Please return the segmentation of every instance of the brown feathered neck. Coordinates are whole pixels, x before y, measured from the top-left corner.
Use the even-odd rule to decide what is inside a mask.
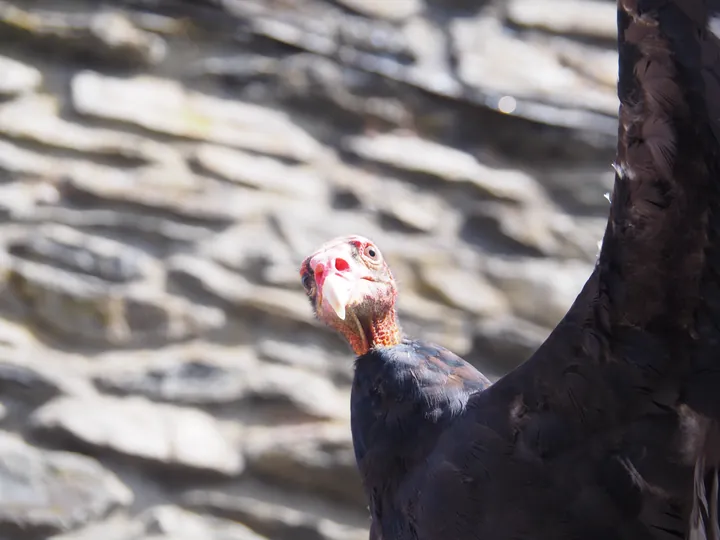
[[[396,310],[394,306],[376,316],[370,317],[365,321],[353,313],[344,324],[339,325],[337,329],[345,338],[357,356],[362,356],[374,348],[395,346],[402,342],[402,333],[398,323]]]

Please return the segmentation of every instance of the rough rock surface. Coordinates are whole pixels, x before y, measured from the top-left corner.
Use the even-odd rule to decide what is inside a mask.
[[[351,540],[367,538],[368,515],[355,467],[348,422],[352,356],[339,338],[314,320],[298,279],[298,264],[308,252],[333,236],[356,232],[377,239],[401,287],[399,310],[405,332],[447,345],[496,379],[529,356],[567,309],[595,261],[608,207],[603,195],[611,188],[617,112],[614,8],[610,0],[305,0],[301,2],[167,0],[108,2],[89,0],[0,0],[0,351],[0,539],[109,540]]]
[[[2,487],[0,494],[0,536],[7,538],[13,537],[44,538],[51,534],[72,529],[104,517],[115,508],[129,506],[133,500],[133,493],[114,474],[104,468],[95,459],[68,452],[38,450],[31,447],[16,435],[0,430],[0,480]]]
[[[61,439],[100,451],[110,451],[124,456],[176,467],[180,466],[190,471],[213,472],[233,476],[242,472],[243,462],[241,453],[223,433],[214,419],[201,411],[151,403],[139,397],[123,399],[107,397],[100,398],[94,397],[75,398],[67,397],[55,400],[38,409],[30,420],[30,425],[38,437]]]
[[[0,69],[4,75],[0,83],[0,96],[6,97],[33,91],[40,85],[42,78],[41,72],[37,69],[12,59],[0,55]]]

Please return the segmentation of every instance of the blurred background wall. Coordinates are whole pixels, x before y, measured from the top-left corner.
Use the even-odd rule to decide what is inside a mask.
[[[44,0],[0,0],[0,433],[0,538],[18,540],[245,539],[300,540],[366,539],[368,519],[355,468],[348,422],[352,354],[341,340],[315,322],[298,280],[299,262],[323,242],[342,233],[364,234],[378,243],[400,282],[400,314],[407,333],[444,344],[496,378],[528,357],[565,312],[591,271],[606,218],[616,135],[615,4],[608,0]]]

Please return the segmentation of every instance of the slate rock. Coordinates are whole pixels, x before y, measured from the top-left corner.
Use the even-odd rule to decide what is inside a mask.
[[[384,59],[390,59],[394,63],[411,63],[414,57],[405,37],[391,21],[354,15],[335,9],[331,9],[319,2],[307,2],[300,4],[286,4],[279,6],[254,8],[252,12],[245,8],[245,16],[252,16],[252,29],[255,33],[288,45],[311,52],[328,56],[340,56],[344,60],[360,56],[371,63],[379,63]],[[239,11],[243,11],[243,5],[239,2],[234,4]]]
[[[563,208],[575,218],[588,215],[602,218],[606,221],[609,208],[609,202],[604,195],[612,191],[615,173],[611,168],[604,165],[597,167],[590,166],[586,164],[580,167],[545,167],[538,175],[538,180],[545,188],[559,206]]]
[[[245,446],[248,470],[257,476],[284,485],[333,498],[335,500],[365,507],[366,502],[356,466],[349,425],[318,425],[259,430],[248,437]]]
[[[134,212],[186,221],[188,225],[192,224],[218,228],[224,227],[240,219],[263,215],[278,204],[278,196],[253,190],[213,184],[203,179],[186,174],[186,170],[160,164],[131,170],[117,169],[81,161],[65,171],[60,188],[64,199],[74,206],[93,210],[121,205]]]
[[[73,106],[77,112],[84,115],[136,125],[150,131],[174,136],[223,144],[242,149],[303,161],[313,158],[319,151],[319,145],[308,133],[294,123],[285,113],[251,104],[218,98],[188,90],[175,81],[142,75],[128,78],[109,77],[90,71],[83,71],[73,78],[71,88]]]
[[[56,177],[62,172],[62,166],[60,160],[51,157],[35,151],[29,150],[11,142],[0,140],[0,171],[10,174],[51,178]]]
[[[144,527],[142,523],[136,520],[132,520],[127,516],[122,515],[120,512],[116,512],[107,519],[100,521],[92,522],[86,526],[64,534],[54,535],[46,540],[136,540],[144,533]]]
[[[126,283],[151,278],[160,272],[158,262],[139,249],[113,240],[83,233],[74,229],[58,225],[45,225],[37,228],[33,234],[10,243],[8,250],[14,255],[47,264],[73,272],[93,276],[111,283]]]
[[[61,396],[93,397],[98,393],[85,375],[68,366],[77,367],[77,363],[73,364],[71,359],[55,351],[45,349],[40,343],[35,341],[28,343],[3,344],[0,354],[0,397],[8,399],[13,413],[19,411],[24,425],[29,408],[35,408]]]
[[[198,224],[184,223],[180,220],[143,212],[123,211],[116,208],[71,208],[60,206],[39,205],[36,201],[43,195],[27,194],[26,185],[12,192],[22,204],[19,210],[12,206],[8,209],[16,220],[32,223],[55,223],[94,233],[117,234],[129,239],[147,243],[161,253],[178,245],[204,241],[215,233],[212,228]],[[0,209],[9,198],[0,196]],[[7,191],[3,192],[4,186],[0,186],[0,195],[6,195]]]
[[[17,99],[0,106],[0,133],[15,139],[30,141],[48,146],[107,157],[117,157],[147,163],[165,163],[178,168],[184,167],[181,155],[171,147],[142,136],[89,126],[66,120],[60,116],[60,102],[53,96],[45,94],[38,94]]]
[[[172,256],[168,261],[168,281],[180,289],[189,290],[196,294],[206,295],[213,300],[220,301],[230,306],[239,305],[252,295],[253,284],[240,273],[236,273],[209,260],[183,254]]]
[[[508,20],[517,26],[539,29],[559,34],[565,34],[599,38],[614,42],[617,37],[616,7],[610,2],[598,0],[510,0],[506,6]]]
[[[423,8],[423,4],[421,0],[394,0],[390,2],[382,0],[335,0],[340,4],[345,7],[360,14],[373,18],[384,19],[391,21],[401,21],[419,13]]]
[[[458,74],[463,82],[484,92],[498,97],[511,96],[513,100],[525,99],[569,109],[591,110],[612,117],[617,116],[618,100],[615,89],[602,85],[565,65],[552,48],[538,43],[531,44],[507,31],[499,20],[486,14],[473,18],[458,18],[452,24],[451,32],[454,37],[454,51],[458,58]],[[496,51],[504,51],[499,56]]]
[[[295,208],[290,212],[281,208],[274,210],[271,214],[271,223],[283,241],[288,247],[297,265],[320,245],[328,240],[328,228],[332,227],[332,236],[341,236],[349,234],[360,234],[369,238],[382,238],[388,236],[377,223],[367,213],[355,212],[335,212],[328,209],[320,214],[316,208],[310,205],[302,205]],[[386,246],[383,252],[387,252]]]
[[[35,404],[42,404],[64,393],[61,384],[45,373],[33,367],[2,359],[0,363],[0,395],[4,398],[10,397]]]
[[[194,540],[198,539],[209,540],[266,540],[263,536],[259,535],[243,524],[211,516],[196,513],[169,505],[162,505],[148,510],[139,517],[144,526],[144,534],[140,535],[138,540]]]
[[[89,525],[81,530],[70,533],[52,537],[53,540],[128,540],[265,540],[243,524],[201,513],[192,512],[169,504],[160,504],[144,511],[135,519],[115,515],[110,519]]]
[[[486,371],[486,375],[501,375],[513,369],[528,359],[542,344],[549,334],[550,330],[514,316],[510,315],[484,319],[478,322],[474,336],[472,349],[465,358],[473,363],[482,371]]]
[[[10,181],[0,185],[0,217],[15,222],[21,222],[27,220],[34,221],[41,208],[56,204],[61,199],[56,187],[49,179],[30,181],[22,176],[15,181]]]
[[[114,474],[104,468],[94,459],[74,453],[55,451],[40,450],[29,445],[16,435],[0,431],[0,527],[0,536],[7,538],[41,540],[49,535],[71,530],[103,517],[112,510],[130,505],[133,501],[133,494]]]
[[[557,214],[552,224],[553,231],[556,237],[564,243],[564,253],[570,258],[583,260],[592,263],[596,261],[599,254],[599,246],[607,225],[607,219],[603,217],[582,217],[563,214]]]
[[[340,385],[349,385],[352,381],[354,370],[346,345],[342,351],[338,352],[323,346],[299,339],[291,341],[271,337],[259,339],[256,346],[259,357],[266,361],[300,368],[324,374]]]
[[[49,440],[79,446],[98,453],[109,452],[135,461],[182,470],[233,477],[241,473],[244,466],[242,456],[212,417],[198,410],[162,404],[154,404],[144,398],[82,397],[62,397],[48,403],[34,412],[29,422],[36,434]]]
[[[386,229],[397,230],[408,233],[436,233],[453,223],[452,211],[434,194],[419,192],[405,187],[397,183],[387,182],[375,192],[375,196],[371,208],[377,208]],[[399,228],[388,224],[388,218],[399,224]]]
[[[368,537],[367,518],[362,520],[346,511],[337,511],[329,501],[317,500],[317,505],[307,504],[311,498],[306,495],[301,499],[287,495],[269,494],[266,486],[251,485],[237,494],[235,489],[232,494],[219,491],[194,490],[182,495],[182,505],[198,512],[206,512],[219,517],[243,523],[257,532],[275,540],[363,540]]]
[[[318,203],[322,201],[326,196],[325,186],[317,174],[307,167],[289,166],[269,157],[255,156],[248,153],[208,144],[199,147],[195,153],[195,162],[204,169],[229,181],[245,186],[302,198]]]
[[[12,354],[24,352],[33,351],[38,344],[37,338],[21,321],[13,320],[8,318],[0,317],[0,347],[5,348],[9,354],[5,359],[12,358],[13,362],[16,358]],[[27,359],[26,355],[23,360]]]
[[[42,74],[38,69],[5,56],[0,56],[0,73],[4,74],[0,82],[0,96],[5,97],[27,93],[37,89],[40,85],[42,81]]]
[[[560,261],[549,259],[532,259],[508,260],[497,258],[486,260],[485,271],[487,276],[495,285],[504,291],[514,313],[546,328],[554,328],[567,312],[592,272],[592,265],[578,261]]]
[[[439,9],[447,10],[450,13],[456,13],[463,16],[479,11],[489,4],[490,4],[490,0],[426,0],[427,4]]]
[[[322,326],[315,318],[309,308],[309,300],[303,291],[281,289],[269,286],[255,286],[247,297],[235,304],[236,308],[249,313],[261,313],[277,319],[300,323],[318,328]]]
[[[211,408],[223,406],[228,409],[269,408],[279,421],[290,421],[347,418],[347,395],[338,391],[328,380],[316,374],[286,366],[266,364],[257,360],[253,355],[236,351],[226,351],[198,348],[182,354],[165,357],[159,356],[154,360],[145,364],[142,369],[133,366],[122,369],[105,369],[95,377],[96,384],[104,391],[125,395],[140,394],[154,400]]]
[[[436,81],[441,79],[450,72],[449,51],[449,45],[442,17],[430,16],[418,16],[406,21],[402,28],[404,34],[416,58],[413,69],[416,73],[434,73]],[[437,106],[442,107],[442,102],[438,100]],[[416,105],[416,110],[420,111],[420,107]]]
[[[267,218],[255,221],[248,221],[229,228],[218,234],[210,241],[202,244],[200,251],[206,256],[235,272],[241,273],[254,281],[270,285],[278,285],[288,288],[300,290],[301,286],[297,277],[297,263],[293,259],[287,246],[280,238]]]
[[[583,76],[615,91],[618,78],[618,57],[616,47],[616,39],[613,33],[612,48],[604,48],[589,44],[582,44],[569,38],[555,37],[548,44],[556,53],[560,61]]]
[[[472,347],[472,322],[467,313],[420,295],[416,291],[404,290],[398,297],[398,312],[402,325],[403,331],[409,336],[420,336],[424,339],[441,345],[451,350],[460,356],[464,356]]]
[[[495,288],[480,276],[459,268],[447,267],[430,263],[420,267],[420,276],[421,286],[430,291],[433,295],[452,307],[458,308],[476,315],[498,316],[507,311],[507,303],[500,291]]]
[[[575,248],[568,249],[554,229],[557,216],[556,209],[540,200],[534,203],[523,206],[489,203],[480,204],[467,212],[460,233],[463,239],[489,253],[503,255],[550,256],[566,257],[578,253]]]
[[[329,167],[329,177],[335,189],[333,207],[339,210],[349,210],[360,207],[378,214],[379,221],[384,230],[401,233],[412,234],[419,237],[421,233],[443,236],[455,236],[461,219],[461,211],[446,200],[442,193],[421,188],[411,182],[399,180],[395,178],[374,173],[340,162],[334,162]]]
[[[309,307],[307,296],[303,291],[279,289],[271,286],[255,285],[242,275],[225,269],[210,261],[187,255],[175,255],[168,262],[168,277],[173,283],[208,296],[210,301],[214,300],[230,313],[246,316],[261,313],[274,318],[301,323],[317,327],[323,327],[314,317]]]
[[[71,15],[67,13],[36,10],[28,11],[3,0],[0,4],[0,34],[4,40],[31,44],[33,47],[90,59],[121,67],[150,66],[158,63],[164,59],[166,52],[166,45],[163,39],[155,34],[143,31],[136,27],[121,13],[105,11]]]
[[[412,136],[403,136],[395,134],[351,137],[346,140],[347,150],[363,159],[386,166],[397,171],[433,177],[446,182],[463,183],[471,186],[484,196],[500,200],[525,201],[536,199],[543,196],[542,190],[538,187],[532,178],[518,171],[493,169],[482,164],[472,155],[457,149]]]
[[[281,102],[299,111],[312,111],[316,116],[325,120],[330,126],[329,140],[334,141],[333,127],[351,130],[374,124],[396,127],[406,126],[413,121],[411,105],[399,99],[391,81],[375,73],[352,67],[346,62],[342,62],[314,54],[301,53],[279,60],[274,70],[273,75],[263,86]]]
[[[93,15],[89,22],[89,29],[92,36],[105,46],[110,54],[105,53],[105,57],[110,56],[118,59],[124,58],[126,62],[138,65],[152,65],[160,63],[166,57],[166,42],[157,34],[143,31],[133,25],[129,19],[113,12],[104,12]]]
[[[225,322],[224,313],[218,309],[194,304],[183,298],[171,296],[146,284],[132,284],[119,286],[95,277],[66,271],[43,264],[14,257],[8,264],[7,280],[10,286],[5,293],[11,295],[22,307],[26,320],[64,339],[74,340],[79,339],[98,345],[125,345],[145,343],[159,343],[190,338],[223,326]]]
[[[405,35],[397,30],[397,26],[388,20],[374,19],[368,17],[340,14],[333,19],[337,24],[335,36],[338,44],[338,56],[343,60],[343,54],[347,49],[367,54],[363,56],[369,60],[374,59],[380,60],[390,58],[400,64],[410,64],[416,59]],[[363,5],[370,7],[370,3],[378,0],[372,0]],[[409,0],[399,0],[405,3]]]

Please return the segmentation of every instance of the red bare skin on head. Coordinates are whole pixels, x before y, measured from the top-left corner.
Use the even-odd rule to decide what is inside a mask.
[[[332,240],[304,260],[300,269],[301,280],[318,319],[343,335],[358,356],[367,353],[371,348],[396,345],[401,342],[401,332],[397,322],[395,303],[397,295],[397,288],[391,272],[380,252],[373,242],[363,237],[353,235]]]

